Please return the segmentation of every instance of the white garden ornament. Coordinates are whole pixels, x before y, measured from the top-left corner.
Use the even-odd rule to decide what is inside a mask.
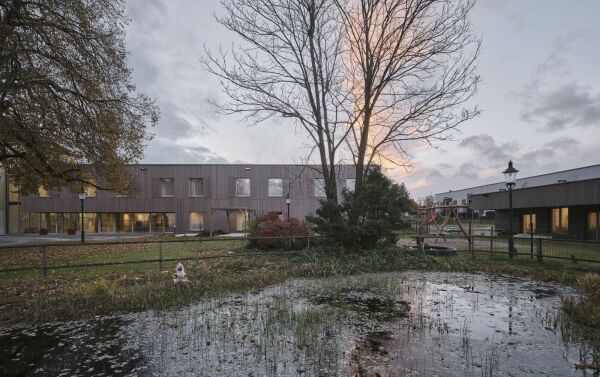
[[[176,285],[183,285],[187,284],[188,281],[184,267],[181,262],[176,265],[176,271],[173,280]]]

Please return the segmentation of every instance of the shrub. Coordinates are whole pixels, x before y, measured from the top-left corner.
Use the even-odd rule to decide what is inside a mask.
[[[308,229],[304,222],[294,218],[283,220],[276,214],[270,213],[256,218],[250,225],[250,246],[265,249],[273,249],[277,248],[292,249],[300,249],[306,246],[307,238],[291,238],[294,237],[304,237],[308,235]],[[288,239],[281,239],[281,237],[291,237]],[[268,238],[273,237],[273,239]]]
[[[342,194],[342,202],[338,204],[330,201],[321,201],[320,206],[313,217],[307,217],[308,221],[314,225],[315,232],[326,237],[332,242],[348,248],[357,248],[366,249],[395,243],[397,237],[393,230],[400,229],[404,226],[403,213],[410,211],[413,203],[404,185],[399,185],[393,182],[378,170],[372,170],[364,181],[359,191],[353,192],[344,190]]]

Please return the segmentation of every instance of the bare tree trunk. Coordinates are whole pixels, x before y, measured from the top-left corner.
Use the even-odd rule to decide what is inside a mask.
[[[257,122],[273,117],[292,120],[303,128],[311,139],[318,153],[327,199],[337,202],[336,166],[338,154],[348,132],[343,103],[346,99],[342,90],[343,85],[342,40],[339,14],[335,0],[222,0],[226,16],[217,18],[218,22],[240,37],[244,44],[234,50],[217,54],[206,51],[205,68],[220,79],[229,102],[216,104],[223,114],[243,114],[246,120]]]

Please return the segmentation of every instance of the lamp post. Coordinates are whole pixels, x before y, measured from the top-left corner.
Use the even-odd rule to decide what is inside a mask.
[[[287,207],[287,218],[289,221],[290,217],[290,208],[291,200],[289,190],[288,193],[287,192],[285,200]]]
[[[515,184],[517,174],[519,171],[513,167],[513,161],[509,161],[507,169],[502,173],[505,175],[505,179],[506,185],[509,191],[509,258],[513,260],[515,249],[514,249],[513,226],[513,216],[512,195],[512,191]]]
[[[84,220],[84,201],[86,198],[86,194],[82,186],[80,193],[79,191],[79,197],[81,204],[81,242],[84,243],[85,241],[85,234],[84,225],[85,227]]]

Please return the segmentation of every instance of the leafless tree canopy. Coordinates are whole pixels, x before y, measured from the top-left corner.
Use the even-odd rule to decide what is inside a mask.
[[[123,1],[117,0],[73,0],[55,1],[33,0],[3,0],[0,4],[0,164],[9,170],[13,181],[20,186],[23,193],[35,192],[40,185],[48,188],[68,186],[76,191],[84,183],[92,183],[99,187],[120,190],[126,187],[125,165],[142,157],[144,143],[149,137],[145,126],[158,120],[158,110],[149,98],[134,91],[126,61],[126,51],[123,42],[125,18]],[[99,176],[99,180],[93,181],[92,176]]]
[[[479,40],[471,34],[468,16],[475,0],[354,0],[350,7],[340,3],[339,8],[344,20],[344,34],[346,48],[345,65],[351,88],[353,106],[351,119],[357,119],[351,126],[352,132],[348,140],[357,168],[357,188],[372,163],[387,163],[402,164],[406,159],[406,146],[418,140],[429,143],[446,138],[449,131],[478,114],[478,109],[462,109],[457,115],[456,110],[474,95],[479,78],[475,71],[475,64],[479,49]]]
[[[219,106],[224,113],[241,113],[253,121],[260,121],[275,116],[294,119],[306,129],[320,155],[329,200],[336,199],[333,167],[340,155],[351,153],[357,170],[357,191],[372,164],[387,162],[401,164],[407,159],[406,146],[417,141],[429,143],[446,138],[449,131],[478,114],[478,109],[459,109],[474,95],[479,78],[475,72],[479,41],[471,32],[468,17],[475,0],[222,0],[226,15],[218,19],[220,23],[238,35],[244,42],[241,48],[218,54],[208,53],[205,63],[208,70],[219,77],[230,102]]]
[[[343,103],[347,98],[344,91],[340,19],[336,4],[333,0],[222,0],[226,15],[217,19],[224,26],[238,35],[243,41],[242,46],[231,51],[221,51],[217,54],[206,51],[205,67],[220,78],[225,92],[231,101],[225,104],[218,104],[223,113],[242,113],[249,120],[256,122],[273,117],[291,118],[307,131],[320,158],[328,199],[337,200],[335,174],[338,150],[344,147],[345,136],[348,131]]]

